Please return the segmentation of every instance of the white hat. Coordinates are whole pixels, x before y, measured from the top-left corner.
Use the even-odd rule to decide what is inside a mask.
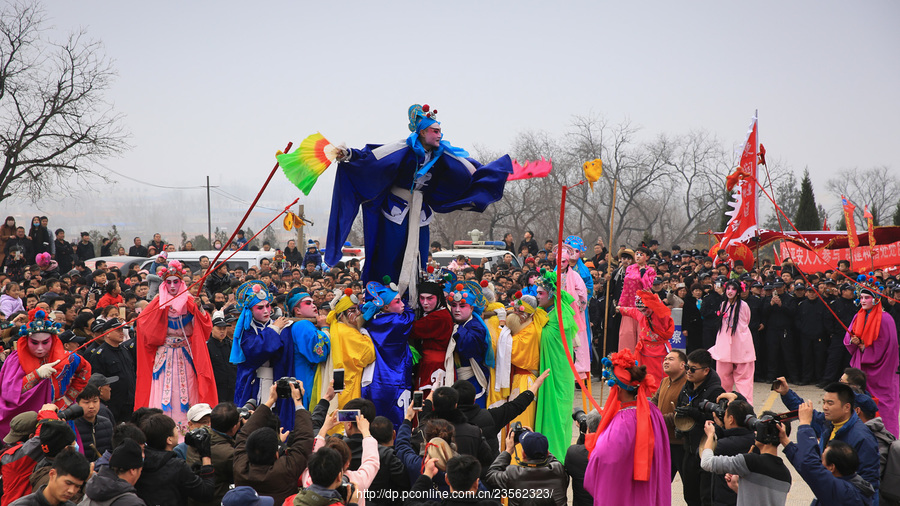
[[[208,403],[199,403],[194,405],[188,410],[187,415],[188,420],[192,422],[197,422],[203,417],[211,414],[211,409]]]

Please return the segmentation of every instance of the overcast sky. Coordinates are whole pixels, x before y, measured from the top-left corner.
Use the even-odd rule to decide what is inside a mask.
[[[729,146],[741,143],[754,110],[759,109],[760,137],[770,155],[799,171],[809,165],[819,201],[833,202],[825,192],[825,181],[847,167],[895,166],[900,110],[900,1],[627,2],[535,1],[372,2],[354,1],[288,2],[52,1],[44,4],[52,23],[61,33],[83,26],[91,37],[101,40],[120,75],[107,96],[124,115],[133,148],[107,167],[133,178],[165,185],[201,185],[210,174],[214,184],[239,185],[228,191],[250,201],[274,162],[273,152],[316,131],[352,146],[396,140],[406,135],[406,110],[411,103],[427,103],[438,109],[447,140],[458,146],[504,151],[521,130],[540,130],[561,136],[574,114],[596,113],[616,122],[629,118],[648,137],[705,128]],[[299,194],[280,174],[262,202],[280,208]],[[327,173],[306,204],[321,207],[329,203],[332,173]],[[199,199],[205,216],[205,194],[170,191],[177,198]],[[28,215],[29,205],[14,209]]]

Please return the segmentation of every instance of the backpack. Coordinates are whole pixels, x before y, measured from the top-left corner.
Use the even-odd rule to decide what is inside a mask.
[[[91,499],[85,495],[81,502],[78,503],[78,506],[110,506],[116,502],[120,498],[127,496],[133,496],[137,498],[137,495],[133,492],[126,492],[115,496],[108,500],[104,501],[96,501]]]
[[[900,440],[896,440],[890,444],[884,473],[881,480],[880,491],[881,496],[890,500],[900,502]]]

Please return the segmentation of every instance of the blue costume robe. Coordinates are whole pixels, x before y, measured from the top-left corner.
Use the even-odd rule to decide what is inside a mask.
[[[456,356],[457,375],[458,379],[464,379],[460,377],[460,370],[471,366],[471,358],[481,370],[484,376],[488,380],[485,385],[480,384],[473,371],[471,378],[464,378],[472,383],[476,391],[476,404],[482,408],[486,408],[487,391],[490,375],[490,369],[485,362],[493,362],[492,349],[490,345],[491,339],[486,326],[481,318],[474,314],[468,321],[458,326],[454,335],[456,342],[455,352]]]
[[[304,384],[303,406],[309,410],[309,406],[318,365],[326,360],[330,351],[330,340],[327,334],[317,329],[311,321],[303,320],[294,323],[289,327],[293,345],[293,376]]]
[[[280,334],[267,323],[263,324],[253,320],[240,336],[240,347],[245,359],[237,364],[234,402],[240,408],[250,399],[259,399],[260,404],[268,400],[268,392],[259,393],[259,379],[256,373],[257,369],[267,362],[273,369],[273,381],[294,375],[293,348],[291,332],[284,328]],[[279,399],[273,410],[279,417],[284,430],[293,430],[295,413],[293,401],[289,399]],[[307,390],[311,387],[304,386]]]
[[[342,258],[342,247],[362,206],[366,259],[362,274],[363,283],[373,280],[380,282],[386,274],[393,280],[399,279],[409,229],[408,200],[415,172],[427,162],[403,141],[385,145],[367,145],[364,149],[353,149],[350,160],[339,164],[336,171],[331,211],[326,241],[325,262],[333,266]],[[410,217],[420,223],[419,245],[421,257],[421,269],[425,268],[430,242],[428,226],[435,212],[446,213],[457,210],[469,210],[483,212],[487,206],[501,198],[507,177],[513,170],[508,154],[484,166],[471,158],[462,158],[445,151],[419,182],[424,197],[421,216]]]
[[[415,315],[411,308],[407,307],[400,314],[384,312],[377,314],[365,325],[374,345],[376,357],[372,382],[362,388],[362,397],[371,400],[375,405],[377,413],[390,419],[396,430],[404,420],[406,410],[411,400],[412,378],[412,355],[409,349],[407,336],[411,333]]]

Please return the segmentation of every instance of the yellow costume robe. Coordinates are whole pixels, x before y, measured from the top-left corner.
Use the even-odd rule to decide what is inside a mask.
[[[542,308],[537,308],[529,321],[523,322],[518,314],[509,314],[507,321],[507,325],[513,333],[512,353],[511,357],[512,371],[510,398],[514,398],[531,387],[537,377],[537,373],[540,369],[540,351],[541,333],[548,320],[546,312]],[[525,409],[526,410],[509,423],[521,422],[523,426],[535,428],[535,413],[537,402],[533,402]]]
[[[494,357],[497,357],[497,351],[498,339],[501,332],[500,321],[496,313],[498,309],[504,309],[504,305],[498,302],[488,303],[484,312],[494,312],[495,314],[484,320],[490,334]],[[510,394],[510,388],[495,389],[496,379],[496,367],[490,369],[490,376],[488,385],[488,395],[486,405],[489,408],[498,406],[508,401]]]
[[[344,390],[338,395],[338,409],[342,409],[347,401],[361,397],[361,384],[363,369],[368,365],[375,361],[376,356],[374,346],[370,338],[362,333],[354,326],[335,320],[330,326],[332,360],[334,369],[344,368]]]

